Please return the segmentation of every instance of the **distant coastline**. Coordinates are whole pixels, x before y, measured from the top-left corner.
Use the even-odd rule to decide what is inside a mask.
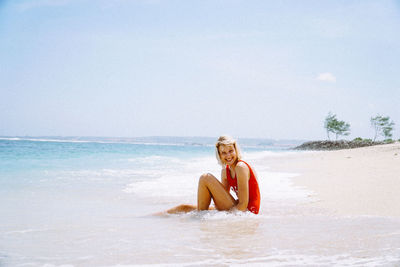
[[[158,145],[200,146],[214,146],[215,138],[213,137],[187,136],[183,137],[179,136],[155,136],[133,137],[107,137],[85,136],[0,136],[0,140],[29,141],[65,142],[71,142],[84,143],[88,142],[103,143],[137,144]],[[328,140],[310,141],[295,139],[283,139],[251,138],[238,138],[240,145],[245,148],[252,148],[250,147],[271,149],[306,150],[323,151],[349,149],[394,143],[395,141],[391,140],[379,141],[374,141],[370,139],[365,139],[357,138],[351,141],[345,140],[330,141]]]
[[[151,136],[133,137],[87,136],[0,136],[0,140],[29,141],[63,142],[76,142],[83,143],[87,142],[104,143],[136,144],[157,145],[168,145],[191,146],[203,146],[212,147],[215,145],[216,137],[188,136]],[[298,146],[307,140],[287,139],[255,138],[237,138],[242,148],[246,148],[250,147],[272,149],[291,149],[296,146]]]

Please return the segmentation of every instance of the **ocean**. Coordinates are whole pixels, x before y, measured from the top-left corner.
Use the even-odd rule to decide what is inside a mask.
[[[339,217],[307,207],[307,203],[314,200],[310,198],[311,192],[304,188],[293,186],[292,179],[299,174],[286,172],[271,172],[265,157],[280,157],[288,153],[309,153],[290,151],[291,142],[249,139],[240,140],[245,160],[250,163],[257,172],[262,196],[260,214],[210,211],[160,216],[155,214],[180,204],[196,204],[197,183],[200,175],[209,171],[218,177],[221,169],[215,158],[212,138],[155,137],[131,139],[127,138],[3,137],[0,141],[0,266],[178,266],[233,266],[240,265],[263,266],[400,266],[400,223],[398,219],[374,217]]]

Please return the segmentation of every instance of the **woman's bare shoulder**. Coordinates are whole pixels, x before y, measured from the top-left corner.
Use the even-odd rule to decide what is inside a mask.
[[[236,164],[235,169],[236,170],[247,170],[249,169],[247,165],[243,162],[241,161],[240,161]]]
[[[244,175],[248,176],[250,172],[249,168],[245,163],[240,161],[240,163],[239,161],[235,167],[235,172],[240,175],[240,174],[244,174]]]

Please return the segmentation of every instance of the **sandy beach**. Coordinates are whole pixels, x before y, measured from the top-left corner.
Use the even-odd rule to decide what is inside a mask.
[[[356,216],[360,215],[400,217],[400,143],[344,150],[332,151],[295,153],[283,157],[267,158],[272,171],[284,171],[297,173],[300,175],[292,179],[295,185],[305,187],[313,192],[309,197],[315,199],[307,205],[320,208],[338,215],[351,215]]]

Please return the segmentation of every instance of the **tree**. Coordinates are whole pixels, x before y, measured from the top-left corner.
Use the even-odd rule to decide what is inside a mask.
[[[334,128],[335,122],[336,120],[337,122],[336,116],[330,112],[329,112],[328,116],[325,118],[324,127],[327,131],[328,140],[330,140],[330,138],[329,134],[332,130]]]
[[[387,139],[392,137],[393,126],[395,125],[393,121],[391,121],[389,116],[385,117],[378,114],[374,117],[371,117],[370,121],[371,123],[371,127],[373,127],[375,131],[374,139],[373,140],[375,141],[378,135],[384,136],[386,140]]]
[[[330,137],[329,135],[330,131],[336,135],[336,141],[338,137],[338,136],[342,135],[346,136],[350,134],[350,124],[345,122],[346,121],[339,121],[336,117],[336,115],[329,112],[329,113],[325,120],[324,127],[327,131],[328,138],[330,141]]]

